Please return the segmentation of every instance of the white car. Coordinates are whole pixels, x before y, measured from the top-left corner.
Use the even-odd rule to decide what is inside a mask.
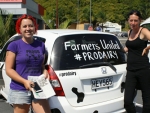
[[[62,30],[58,29],[56,30],[38,30],[38,34],[33,37],[36,39],[45,42],[47,52],[45,64],[49,72],[50,78],[50,82],[56,94],[49,99],[50,106],[53,113],[119,113],[124,112],[124,86],[126,71],[126,55],[123,51],[123,46],[115,35],[108,33],[92,31],[84,30]],[[6,49],[8,45],[11,41],[16,40],[22,37],[16,34],[9,39],[6,43],[2,49],[0,56],[0,77],[1,75],[4,82],[3,86],[1,89],[1,94],[7,99],[9,89],[9,85],[11,80],[6,74],[5,69],[5,61]]]

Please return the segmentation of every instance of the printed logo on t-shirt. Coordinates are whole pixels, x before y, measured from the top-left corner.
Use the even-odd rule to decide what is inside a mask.
[[[31,73],[29,74],[34,73],[39,73],[41,70],[41,65],[42,55],[39,50],[26,50],[26,61],[27,69],[25,73]]]

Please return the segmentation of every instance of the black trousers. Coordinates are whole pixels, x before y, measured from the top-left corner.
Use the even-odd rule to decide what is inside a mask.
[[[143,106],[143,112],[141,113],[150,113],[150,69],[146,68],[148,69],[142,69],[131,71],[127,71],[126,79],[125,88],[124,103],[124,108],[126,109],[127,113],[136,113],[136,110],[134,105],[133,102],[135,95],[136,87],[138,86],[141,90],[142,94]]]

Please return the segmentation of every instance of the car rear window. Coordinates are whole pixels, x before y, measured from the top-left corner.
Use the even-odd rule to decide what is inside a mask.
[[[56,70],[57,70],[77,69],[84,65],[92,64],[93,63],[108,62],[113,65],[117,65],[126,63],[126,55],[123,51],[123,47],[117,37],[113,36],[114,35],[100,34],[81,34],[77,35],[70,35],[58,37],[55,42],[52,50],[51,59],[51,66]]]

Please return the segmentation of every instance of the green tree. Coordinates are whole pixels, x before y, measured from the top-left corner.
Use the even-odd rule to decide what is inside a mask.
[[[2,48],[5,43],[11,36],[15,34],[15,30],[14,23],[12,19],[13,15],[8,13],[6,10],[4,10],[0,9],[0,48]]]
[[[71,19],[67,19],[69,20],[66,20],[59,25],[59,29],[67,29],[69,26],[72,20]]]
[[[54,17],[53,19],[53,16],[46,14],[48,15],[44,15],[42,18],[46,24],[50,29],[52,29],[56,28],[55,24],[56,22],[54,21],[56,21]],[[64,29],[68,28],[72,21],[72,19],[68,19],[66,20],[59,25],[58,28],[60,29]]]
[[[102,23],[108,21],[114,22],[122,25],[123,28],[125,28],[127,21],[127,15],[130,10],[135,9],[139,10],[142,14],[144,20],[150,16],[150,1],[148,0],[91,0],[92,3],[91,8],[91,20],[94,25],[98,22]],[[87,22],[89,23],[90,21],[90,0],[70,0],[68,1],[64,0],[34,0],[38,3],[43,6],[48,13],[48,15],[52,15],[48,18],[50,18],[50,20],[56,20],[56,5],[57,1],[58,1],[58,10],[59,24],[69,19],[74,20],[79,20],[80,23]]]
[[[150,1],[148,0],[144,0],[141,4],[139,10],[140,8],[140,10],[142,14],[143,19],[145,19],[149,17],[150,15]]]

